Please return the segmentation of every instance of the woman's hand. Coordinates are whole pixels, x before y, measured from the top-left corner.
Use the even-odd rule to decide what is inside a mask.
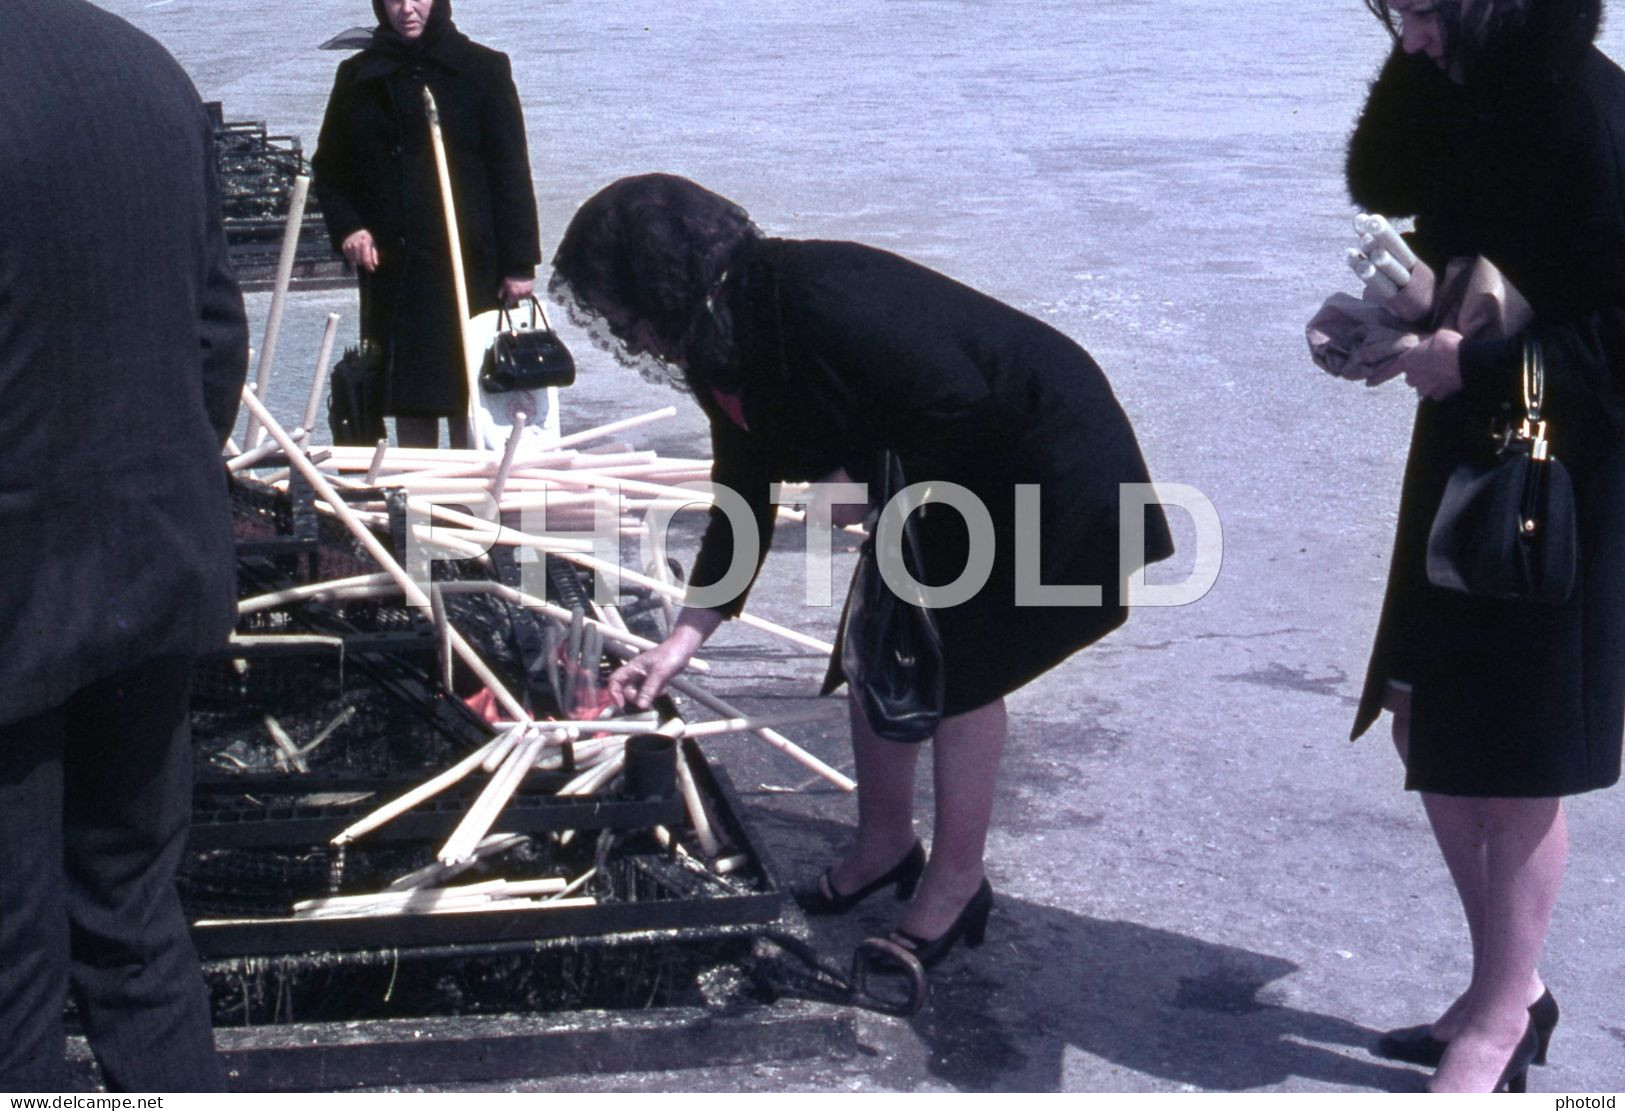
[[[1442,329],[1422,339],[1419,344],[1395,358],[1379,373],[1367,381],[1373,386],[1403,375],[1406,382],[1423,397],[1435,400],[1442,400],[1460,391],[1463,387],[1459,351],[1463,338],[1461,333],[1448,329]]]
[[[516,306],[526,301],[534,295],[535,280],[511,277],[505,277],[498,292],[498,296],[502,303],[509,306]]]
[[[1410,280],[1398,293],[1382,302],[1384,309],[1392,315],[1409,323],[1416,323],[1426,320],[1432,311],[1436,287],[1435,275],[1427,263],[1419,260],[1410,274]]]
[[[721,624],[722,615],[720,611],[686,608],[681,610],[670,634],[659,644],[639,654],[617,668],[608,678],[608,691],[611,699],[618,707],[630,703],[639,709],[647,709],[657,697],[664,693],[671,679],[685,668],[708,636]]]
[[[362,228],[350,234],[343,242],[341,248],[343,255],[351,264],[359,269],[371,272],[376,270],[379,264],[379,256],[375,242],[369,230]]]

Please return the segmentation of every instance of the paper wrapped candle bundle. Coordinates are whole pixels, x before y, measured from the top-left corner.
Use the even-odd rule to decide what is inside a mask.
[[[1447,328],[1470,337],[1501,338],[1521,332],[1533,316],[1527,301],[1492,263],[1480,256],[1450,259],[1435,292],[1432,312],[1427,319],[1413,326],[1390,313],[1381,302],[1402,289],[1418,260],[1383,218],[1362,216],[1356,223],[1364,250],[1350,250],[1349,263],[1367,284],[1367,300],[1339,292],[1330,296],[1309,322],[1305,331],[1313,362],[1328,373],[1354,380],[1368,380],[1399,355],[1419,343],[1423,334]],[[1390,272],[1402,268],[1406,281],[1397,283]]]

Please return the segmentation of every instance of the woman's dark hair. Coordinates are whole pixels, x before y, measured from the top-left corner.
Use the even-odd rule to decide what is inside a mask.
[[[553,258],[549,292],[598,343],[651,379],[684,387],[694,379],[714,382],[733,359],[732,299],[723,293],[724,280],[738,276],[746,254],[759,233],[745,209],[685,178],[667,174],[650,174],[617,180],[584,203],[572,219]],[[602,335],[600,324],[614,337],[611,343]],[[671,363],[686,365],[680,376]]]
[[[1469,80],[1481,70],[1495,72],[1504,63],[1528,51],[1535,44],[1518,42],[1518,32],[1528,23],[1534,0],[1475,0],[1464,4],[1463,0],[1434,0],[1442,31],[1445,57],[1451,65],[1459,65]],[[1366,6],[1397,40],[1400,33],[1399,15],[1392,10],[1389,0],[1366,0]]]

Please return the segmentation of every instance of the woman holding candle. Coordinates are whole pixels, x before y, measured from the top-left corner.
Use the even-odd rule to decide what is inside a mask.
[[[473,314],[530,297],[540,256],[536,211],[522,112],[507,56],[469,40],[452,24],[450,0],[372,0],[378,26],[370,46],[340,64],[312,162],[314,183],[333,244],[359,272],[362,298],[361,337],[380,345],[387,378],[386,414],[394,416],[401,445],[433,448],[439,444],[438,420],[446,417],[452,447],[466,446],[468,401],[459,314]],[[439,109],[455,199],[470,306],[457,305],[446,226],[422,96],[425,85],[432,91]]]
[[[1422,330],[1421,341],[1369,380],[1372,385],[1401,376],[1421,397],[1401,501],[1399,527],[1385,602],[1354,735],[1389,708],[1408,788],[1418,791],[1466,913],[1474,953],[1470,986],[1431,1025],[1390,1031],[1379,1048],[1386,1056],[1439,1066],[1429,1085],[1435,1091],[1522,1090],[1528,1064],[1543,1062],[1558,1012],[1537,967],[1568,855],[1562,796],[1607,787],[1619,779],[1625,681],[1625,186],[1616,169],[1625,157],[1625,75],[1593,47],[1601,0],[1366,0],[1397,41],[1351,139],[1346,172],[1354,199],[1369,211],[1417,218],[1411,244],[1422,259],[1387,307]],[[1580,569],[1573,595],[1560,605],[1490,599],[1435,587],[1426,576],[1426,540],[1450,473],[1459,463],[1494,459],[1489,428],[1521,408],[1522,354],[1528,342],[1543,350],[1552,448],[1572,474],[1578,506]],[[1534,323],[1506,339],[1467,338],[1446,328],[1428,331],[1434,273],[1463,255],[1487,258],[1529,300]]]
[[[913,897],[892,939],[932,965],[960,939],[980,944],[993,896],[982,863],[1005,731],[1004,696],[1124,622],[1120,576],[1172,553],[1161,510],[1148,512],[1143,554],[1119,568],[1119,484],[1149,481],[1133,432],[1100,369],[1079,345],[1032,317],[900,257],[858,244],[764,238],[740,207],[680,177],[649,175],[616,182],[582,205],[556,254],[551,291],[623,361],[691,393],[711,421],[715,482],[740,494],[756,523],[759,563],[773,532],[772,482],[862,479],[879,450],[895,450],[907,481],[958,482],[981,500],[993,519],[993,568],[985,586],[961,604],[935,610],[942,636],[947,687],[943,718],[934,738],[936,815],[929,861],[912,828],[916,745],[881,739],[855,707],[851,718],[860,810],[855,844],[803,899],[813,913],[842,913],[884,887]],[[647,707],[724,619],[741,611],[748,582],[724,601],[685,605],[666,641],[628,662],[609,679],[612,697]],[[1025,536],[1040,583],[1102,586],[1099,604],[1017,608],[1015,484],[1039,488],[1038,512]],[[944,585],[965,571],[970,543],[961,516],[944,505],[918,515],[926,583]],[[715,586],[733,562],[735,538],[725,516],[714,512],[689,581],[693,590]],[[862,520],[862,505],[836,506],[835,524]]]

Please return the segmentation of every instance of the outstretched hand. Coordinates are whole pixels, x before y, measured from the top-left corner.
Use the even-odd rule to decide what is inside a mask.
[[[672,679],[687,666],[702,644],[722,622],[720,611],[683,607],[669,635],[660,643],[640,653],[623,664],[610,675],[607,685],[608,692],[615,705],[624,706],[629,702],[638,709],[646,709],[666,690]]]
[[[608,690],[611,700],[618,706],[625,706],[628,702],[640,709],[647,709],[667,688],[672,678],[686,667],[694,652],[675,644],[669,638],[656,646],[641,653],[624,663],[611,674],[608,680]]]

